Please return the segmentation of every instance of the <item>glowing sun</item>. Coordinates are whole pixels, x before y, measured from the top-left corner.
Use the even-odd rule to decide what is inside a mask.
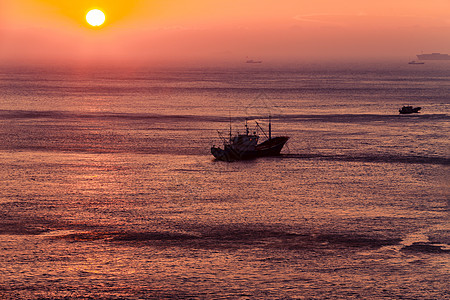
[[[86,15],[86,21],[92,26],[99,26],[103,24],[104,23],[106,18],[105,15],[101,10],[97,9],[92,9],[94,10],[90,10]]]

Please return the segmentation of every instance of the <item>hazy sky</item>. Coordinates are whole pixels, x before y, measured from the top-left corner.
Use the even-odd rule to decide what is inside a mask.
[[[130,0],[122,1],[86,0],[0,0],[0,62],[50,62],[104,61],[123,62],[142,61],[146,62],[165,61],[221,61],[225,62],[244,61],[246,57],[277,62],[300,62],[325,59],[357,59],[398,58],[413,59],[415,54],[423,52],[437,52],[450,53],[450,0],[340,0],[230,0],[226,1],[206,0]],[[100,29],[94,29],[85,22],[85,15],[92,8],[99,8],[105,12],[107,21]]]

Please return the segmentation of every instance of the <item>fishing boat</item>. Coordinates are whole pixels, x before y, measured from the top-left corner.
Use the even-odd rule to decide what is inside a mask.
[[[245,126],[245,134],[238,134],[232,137],[231,126],[230,122],[230,128],[229,139],[223,138],[223,149],[213,145],[211,148],[211,154],[218,160],[231,162],[232,161],[255,159],[255,158],[262,157],[275,156],[279,155],[282,149],[290,137],[285,136],[271,137],[271,119],[269,116],[269,132],[267,136],[262,128],[256,120],[255,122],[267,138],[264,142],[258,144],[259,136],[256,131],[250,132],[246,119]]]
[[[421,65],[425,63],[423,62],[418,62],[413,60],[407,63],[409,64],[416,65]]]
[[[399,113],[402,114],[406,114],[419,113],[419,112],[421,109],[421,107],[405,106],[403,106],[400,110],[399,108]]]

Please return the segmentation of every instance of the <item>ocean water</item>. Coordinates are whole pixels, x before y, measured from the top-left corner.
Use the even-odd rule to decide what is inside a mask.
[[[225,67],[169,68],[3,68],[0,72],[0,299],[434,299],[450,299],[449,169],[450,157],[450,65],[441,62],[422,65],[382,64],[267,66],[263,64]],[[246,118],[252,129],[256,120],[266,129],[268,114],[272,119],[273,135],[286,135],[291,138],[280,156],[233,163],[214,161],[209,147],[222,144],[218,131],[225,137],[230,129],[243,132]],[[407,104],[423,107],[420,114],[398,115],[398,109]]]

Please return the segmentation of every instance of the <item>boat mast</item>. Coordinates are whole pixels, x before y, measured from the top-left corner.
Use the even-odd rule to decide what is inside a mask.
[[[232,138],[232,131],[231,116],[231,111],[229,114],[229,128],[230,126],[229,131],[229,140],[231,144]]]
[[[271,116],[269,113],[269,140],[271,140]]]

